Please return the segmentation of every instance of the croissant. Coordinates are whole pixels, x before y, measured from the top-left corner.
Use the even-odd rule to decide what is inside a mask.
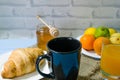
[[[3,69],[1,73],[1,76],[4,78],[12,78],[26,74],[31,72],[35,71],[35,63],[38,56],[43,54],[43,51],[41,49],[37,48],[18,48],[20,49],[13,50],[11,54],[8,59],[8,60],[4,65]],[[41,61],[40,65],[41,64],[45,61]]]

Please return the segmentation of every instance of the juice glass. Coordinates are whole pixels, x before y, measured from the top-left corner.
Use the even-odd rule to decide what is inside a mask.
[[[42,49],[44,50],[48,50],[47,49],[46,45],[48,41],[54,38],[55,37],[51,35],[49,31],[49,28],[45,26],[42,26],[42,28],[39,24],[37,27],[36,33],[37,39],[37,46]]]
[[[103,77],[107,78],[109,80],[120,80],[120,44],[106,44],[108,45],[103,45],[101,59],[101,65],[100,63],[101,67],[101,70]]]

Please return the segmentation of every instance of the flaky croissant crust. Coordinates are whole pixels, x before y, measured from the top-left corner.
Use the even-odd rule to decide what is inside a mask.
[[[43,55],[43,51],[41,49],[37,48],[18,48],[20,49],[13,50],[7,61],[4,65],[2,72],[1,71],[1,76],[4,78],[14,78],[14,77],[23,75],[31,72],[35,71],[35,63],[38,56]],[[40,64],[41,64],[44,62],[42,61]]]

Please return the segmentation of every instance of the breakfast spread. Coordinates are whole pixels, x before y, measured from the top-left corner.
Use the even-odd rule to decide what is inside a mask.
[[[42,49],[36,48],[20,48],[13,50],[8,59],[6,63],[4,64],[3,69],[1,73],[1,76],[4,78],[14,78],[15,77],[24,75],[32,72],[35,71],[35,63],[38,56],[43,55],[43,53]],[[39,64],[42,65],[44,61],[43,61]]]

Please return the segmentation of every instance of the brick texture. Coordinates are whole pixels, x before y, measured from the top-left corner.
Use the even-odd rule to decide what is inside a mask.
[[[69,29],[70,28],[74,30],[75,29],[84,29],[90,26],[90,24],[89,20],[85,19],[84,20],[80,19],[72,18],[54,18],[54,22],[56,27],[61,28],[65,28],[63,29],[68,28]]]
[[[91,21],[92,24],[97,27],[97,26],[101,26],[101,25],[115,28],[119,31],[120,29],[120,19],[95,19]]]
[[[104,25],[109,27],[113,27],[117,29],[118,30],[120,30],[120,0],[11,0],[0,0],[0,37],[5,38],[10,37],[8,38],[20,37],[18,36],[22,37],[21,31],[23,30],[23,35],[26,31],[29,33],[24,36],[30,38],[31,38],[35,36],[35,33],[36,27],[39,23],[41,27],[44,24],[40,22],[36,17],[38,15],[42,16],[41,17],[47,24],[58,27],[61,31],[60,37],[61,36],[76,35],[83,32],[83,30],[87,28],[88,27],[93,26],[97,27],[101,25]],[[16,34],[13,33],[15,32]]]
[[[42,5],[55,6],[66,6],[70,4],[70,0],[33,0],[33,5]]]
[[[68,7],[54,7],[53,10],[53,14],[52,15],[56,17],[63,17],[68,16],[70,8]]]
[[[71,9],[70,7],[69,15],[71,16],[78,17],[87,18],[91,18],[92,17],[92,13],[93,9],[88,7],[72,7]]]
[[[27,0],[10,0],[12,1],[8,0],[0,0],[0,5],[13,5],[17,6],[21,5],[22,6],[26,4],[27,2]]]
[[[0,7],[0,16],[2,17],[5,16],[3,17],[8,16],[13,16],[13,8],[11,7]]]
[[[25,22],[24,18],[18,17],[20,18],[12,17],[3,17],[1,18],[0,19],[0,28],[3,29],[18,29],[23,28],[24,30],[25,24],[24,20]]]
[[[100,6],[101,4],[101,0],[73,0],[73,5],[82,6],[91,6],[89,7],[94,6]]]
[[[52,15],[52,9],[48,7],[36,7],[38,8],[34,7],[36,8],[14,8],[14,15],[19,16],[27,16],[31,17],[31,16],[35,17],[37,15],[44,16],[48,16]]]
[[[0,39],[7,39],[9,36],[8,30],[4,30],[0,31]]]
[[[115,6],[118,7],[116,6],[120,7],[120,0],[103,0],[103,2],[102,2],[104,6]]]
[[[116,14],[117,8],[107,7],[98,7],[100,8],[95,8],[93,13],[93,17],[96,18],[112,18],[116,17]]]
[[[8,32],[9,36],[9,38],[20,38],[18,37],[27,38],[31,38],[32,36],[31,37],[32,34],[30,30],[12,30]]]
[[[120,8],[117,13],[117,17],[120,18]]]

